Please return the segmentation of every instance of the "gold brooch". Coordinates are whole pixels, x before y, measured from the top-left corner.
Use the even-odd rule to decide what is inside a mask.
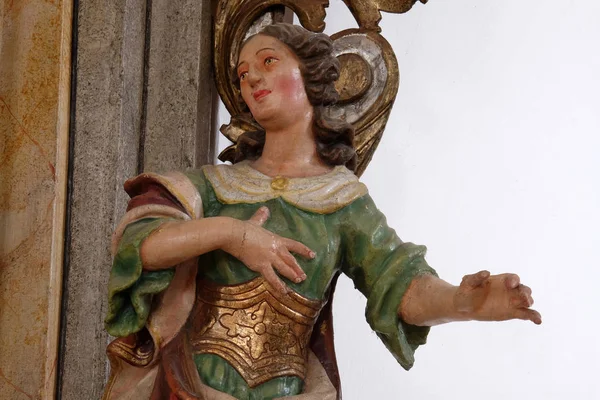
[[[285,190],[288,184],[288,179],[284,177],[278,176],[273,179],[270,184],[272,189],[280,191]]]

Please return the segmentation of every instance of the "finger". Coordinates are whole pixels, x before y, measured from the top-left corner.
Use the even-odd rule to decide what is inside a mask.
[[[290,251],[309,259],[314,259],[317,254],[308,247],[301,243],[291,239],[283,238],[283,242],[286,247]]]
[[[531,295],[531,289],[524,285],[520,285],[516,289],[511,290],[511,298],[510,302],[511,306],[516,307],[526,308],[530,307],[535,303]]]
[[[288,288],[286,284],[278,277],[273,268],[269,266],[269,267],[264,268],[261,272],[265,280],[276,290],[283,294],[287,294]]]
[[[480,286],[487,281],[490,275],[490,272],[486,270],[483,270],[477,273],[469,275],[465,275],[462,280],[461,286],[464,285],[471,288],[476,288]]]
[[[248,221],[249,222],[259,226],[262,226],[268,219],[270,215],[270,213],[269,209],[265,206],[261,207],[260,207]]]
[[[533,322],[538,325],[542,324],[542,319],[540,313],[535,310],[529,309],[524,309],[520,308],[522,309],[516,309],[514,313],[514,318],[524,320],[529,320]]]
[[[520,295],[521,300],[525,307],[531,307],[534,303],[533,297],[531,296],[532,292],[532,290],[527,286],[523,285],[519,285],[519,287],[517,288]]]
[[[521,285],[523,284],[519,285],[517,289],[518,289],[520,293],[523,293],[528,295],[531,296],[532,292],[531,288],[525,285]]]
[[[282,258],[273,262],[273,265],[280,274],[291,281],[296,283],[300,283],[303,280],[301,275],[298,275],[296,271],[286,263]]]
[[[521,293],[516,296],[512,297],[510,303],[512,307],[519,308],[527,308],[531,307],[534,303],[534,302],[533,298],[529,295],[525,293]]]
[[[520,278],[518,275],[514,274],[505,274],[505,276],[504,281],[507,289],[513,289],[517,288],[520,284]]]
[[[527,295],[527,305],[528,303],[527,307],[530,307],[534,305],[534,299],[529,295]]]
[[[295,257],[286,250],[282,250],[279,254],[284,263],[294,272],[294,278],[288,278],[294,281],[294,282],[299,283],[305,279],[306,279],[306,275],[298,263]]]

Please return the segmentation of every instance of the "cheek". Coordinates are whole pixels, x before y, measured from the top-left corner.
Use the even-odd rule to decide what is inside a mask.
[[[242,98],[247,105],[248,105],[251,97],[251,91],[247,86],[245,83],[241,83],[240,86],[240,90]]]
[[[303,80],[300,71],[296,69],[292,73],[280,74],[276,77],[275,82],[275,87],[278,92],[287,99],[295,103],[302,101],[306,98],[306,94]]]

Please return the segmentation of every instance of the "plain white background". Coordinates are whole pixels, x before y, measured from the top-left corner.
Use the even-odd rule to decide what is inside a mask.
[[[600,2],[593,0],[547,0],[542,2],[459,0],[430,0],[426,6],[419,3],[405,15],[383,14],[382,33],[396,51],[401,73],[400,90],[381,143],[363,178],[377,204],[402,239],[429,247],[427,260],[447,281],[457,284],[464,274],[488,268],[492,273],[515,272],[533,289],[535,305],[545,319],[541,327],[520,320],[502,323],[456,323],[432,328],[427,345],[417,350],[415,367],[409,372],[403,371],[364,321],[365,300],[345,277],[340,279],[334,302],[336,346],[345,400],[379,399],[468,400],[545,399],[600,399],[600,294],[600,75]],[[332,0],[328,13],[326,33],[331,34],[357,25],[341,0]],[[221,109],[220,120],[228,123],[227,112]]]

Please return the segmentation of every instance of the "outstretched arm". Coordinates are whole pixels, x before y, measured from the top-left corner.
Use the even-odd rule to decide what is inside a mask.
[[[409,324],[420,326],[432,326],[448,322],[473,320],[484,321],[501,321],[515,319],[529,320],[537,324],[542,324],[541,315],[536,311],[529,308],[533,305],[530,288],[520,283],[519,275],[512,274],[490,275],[489,271],[481,271],[472,275],[466,275],[459,286],[454,286],[443,280],[431,275],[419,276],[412,281],[403,298],[398,311],[401,318]]]

